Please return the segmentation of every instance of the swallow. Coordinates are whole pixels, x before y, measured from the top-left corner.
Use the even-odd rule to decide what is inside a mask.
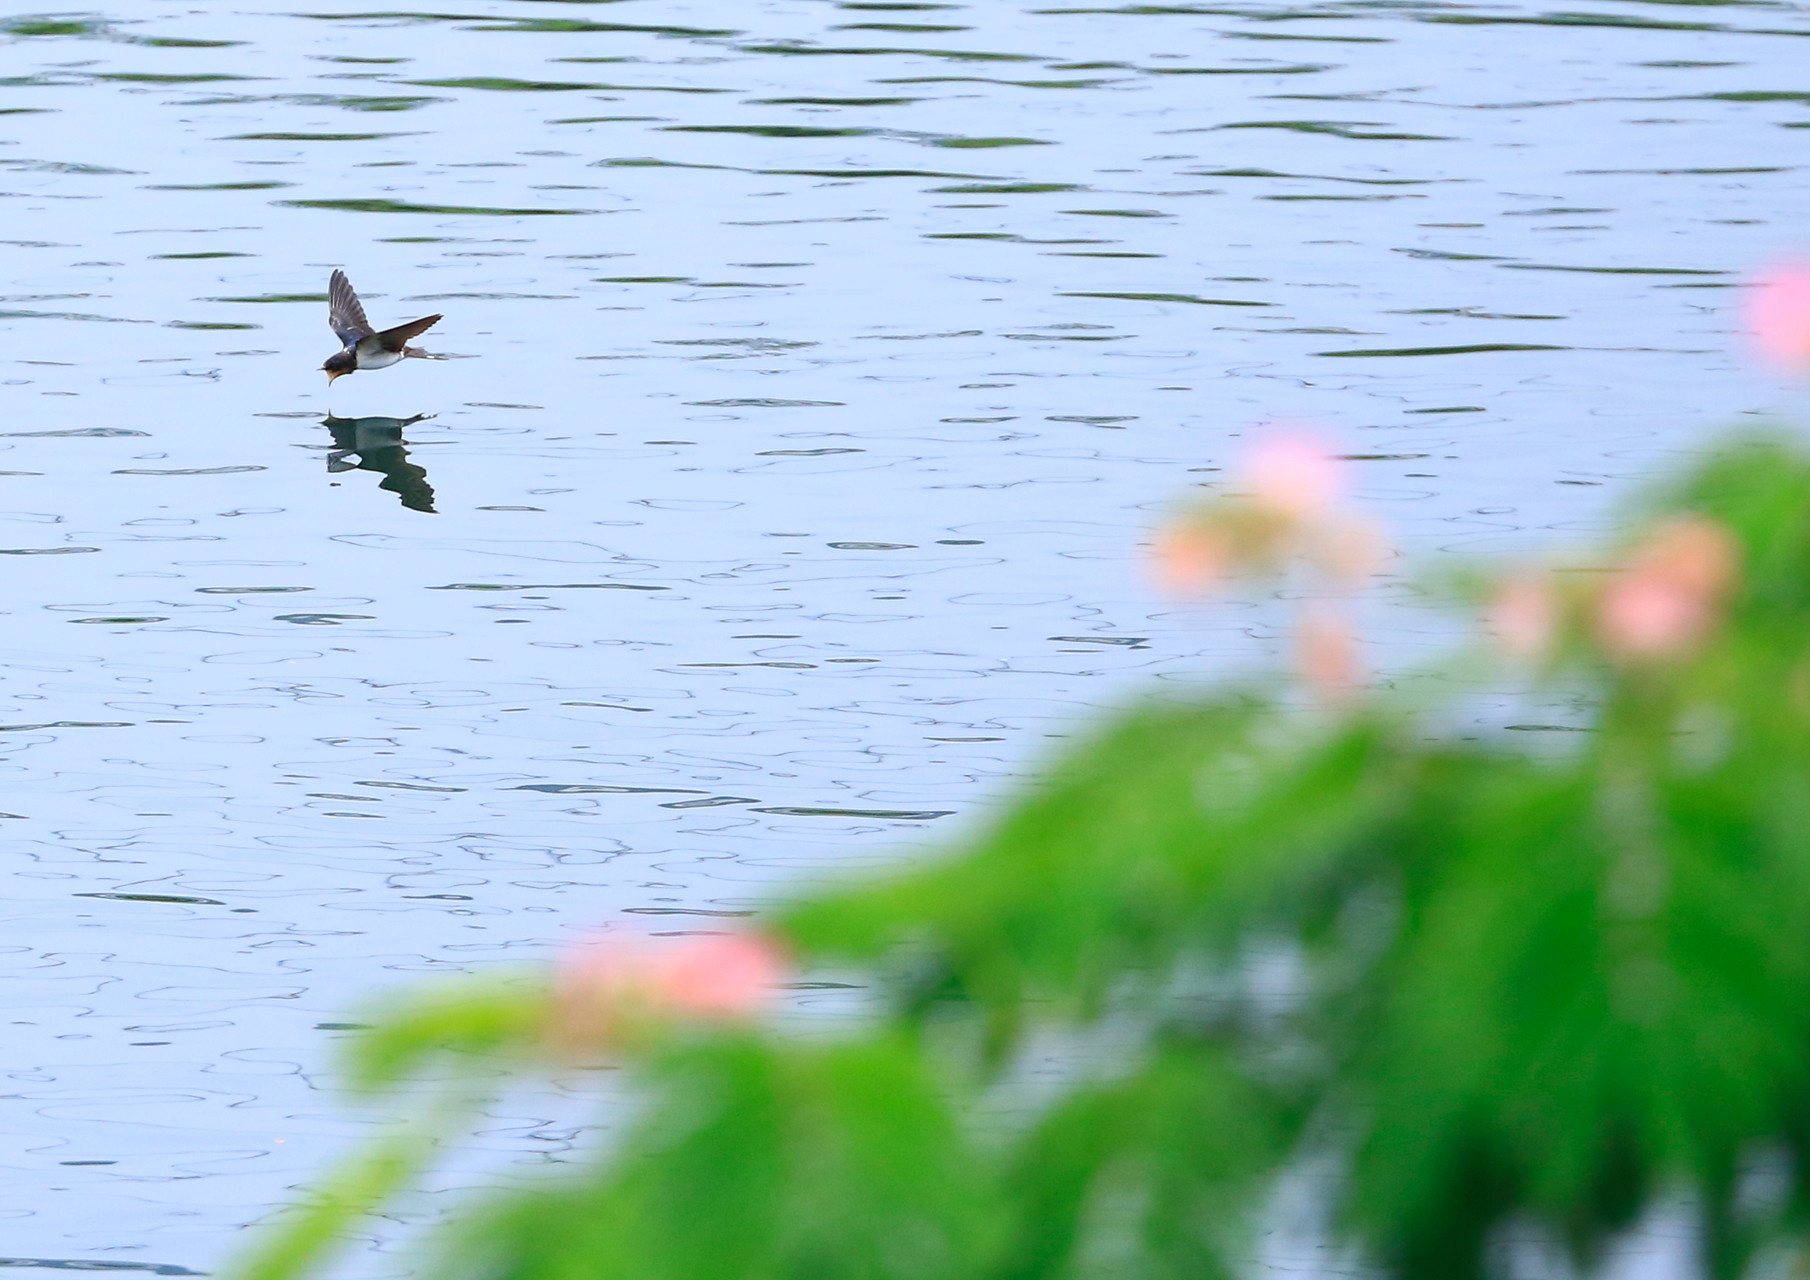
[[[329,385],[339,376],[357,371],[385,368],[407,358],[438,358],[421,349],[407,345],[408,341],[424,332],[443,317],[439,314],[408,322],[383,331],[373,330],[357,295],[343,271],[335,269],[331,275],[329,285],[329,324],[344,345],[342,350],[327,359],[321,368],[328,374]]]

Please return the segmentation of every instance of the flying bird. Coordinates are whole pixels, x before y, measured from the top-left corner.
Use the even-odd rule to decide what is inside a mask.
[[[438,358],[421,349],[407,345],[409,340],[424,332],[443,317],[437,314],[405,323],[383,331],[374,331],[355,291],[343,271],[336,269],[331,275],[329,285],[329,323],[344,345],[342,350],[328,358],[321,368],[328,374],[329,385],[339,376],[357,371],[381,369],[407,358]]]

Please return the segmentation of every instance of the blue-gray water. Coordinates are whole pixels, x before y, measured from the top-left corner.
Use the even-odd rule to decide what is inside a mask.
[[[8,21],[0,93],[0,426],[5,924],[0,950],[5,1046],[3,1255],[205,1268],[357,1126],[330,1093],[331,1030],[367,991],[532,957],[600,921],[707,929],[828,872],[879,864],[961,829],[1078,718],[1145,682],[1220,672],[1275,647],[1263,610],[1184,611],[1152,594],[1137,547],[1176,496],[1215,481],[1264,422],[1314,421],[1352,455],[1359,496],[1415,554],[1500,552],[1584,537],[1628,486],[1786,393],[1741,363],[1732,334],[1741,277],[1805,227],[1810,20],[1801,4],[1567,0],[1569,6],[1367,0],[1279,6],[452,0],[416,14],[359,0],[189,0]],[[348,269],[379,326],[443,310],[422,346],[457,357],[326,383],[325,279]],[[1408,607],[1380,635],[1384,665],[1423,658],[1433,628]],[[498,1123],[483,1145],[528,1153],[560,1142],[527,1120]]]

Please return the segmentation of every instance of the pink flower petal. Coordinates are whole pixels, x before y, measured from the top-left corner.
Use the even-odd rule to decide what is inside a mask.
[[[1746,306],[1747,325],[1761,354],[1773,363],[1798,372],[1810,367],[1810,262],[1780,264],[1762,275],[1749,293]]]
[[[1722,599],[1736,577],[1738,547],[1732,535],[1720,523],[1697,515],[1673,520],[1653,530],[1633,552],[1623,570],[1606,586],[1598,603],[1598,631],[1609,652],[1625,660],[1651,659],[1678,655],[1696,646],[1716,624]]]
[[[1321,445],[1304,435],[1275,434],[1258,443],[1245,462],[1245,475],[1258,501],[1299,520],[1321,515],[1341,494],[1344,482],[1337,463]]]
[[[1348,700],[1357,689],[1359,681],[1359,657],[1357,636],[1350,620],[1341,614],[1314,609],[1304,611],[1296,639],[1297,660],[1301,676],[1323,703],[1337,704]]]
[[[623,1027],[674,1019],[715,1020],[742,1018],[758,1010],[766,991],[782,980],[787,967],[779,947],[761,937],[746,935],[720,935],[662,939],[620,934],[603,936],[564,954],[556,974],[553,1040],[569,1047],[606,1047],[616,1041]]]
[[[1179,596],[1195,595],[1210,588],[1232,570],[1232,553],[1222,532],[1197,521],[1180,521],[1160,532],[1152,549],[1151,570],[1160,588],[1169,594]]]
[[[1646,576],[1631,576],[1609,587],[1600,604],[1599,625],[1605,642],[1616,655],[1625,659],[1657,658],[1672,655],[1687,648],[1708,629],[1713,616],[1706,599],[1673,583]]]
[[[686,945],[666,948],[655,986],[656,995],[665,1007],[687,1014],[709,1017],[736,1017],[755,1012],[767,991],[782,980],[786,967],[777,947],[763,939],[745,935],[724,935],[685,939]]]
[[[1550,581],[1543,575],[1520,573],[1510,577],[1499,584],[1488,607],[1487,624],[1503,647],[1513,656],[1524,659],[1534,659],[1543,655],[1551,648],[1556,632],[1558,617],[1558,603]]]

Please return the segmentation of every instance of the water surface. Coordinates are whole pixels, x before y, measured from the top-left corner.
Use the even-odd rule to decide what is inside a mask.
[[[1728,354],[1742,275],[1805,225],[1810,25],[1800,4],[1570,0],[1566,3],[1085,4],[447,0],[419,12],[343,0],[194,0],[180,7],[8,18],[0,122],[5,424],[0,430],[5,916],[7,1266],[212,1269],[236,1235],[361,1126],[338,1109],[323,1069],[362,993],[537,956],[599,921],[717,929],[800,883],[893,860],[979,820],[1034,758],[1140,682],[1194,680],[1278,650],[1275,613],[1252,600],[1206,615],[1157,600],[1138,573],[1139,544],[1177,495],[1215,484],[1265,422],[1316,421],[1350,454],[1360,497],[1413,553],[1494,554],[1596,531],[1612,498],[1783,395]],[[451,357],[325,384],[325,282],[346,268],[380,325],[444,311],[422,345]],[[1387,675],[1426,657],[1439,633],[1410,592],[1385,589],[1378,659]],[[531,1163],[571,1142],[570,1130],[528,1113],[499,1119],[473,1145]]]

